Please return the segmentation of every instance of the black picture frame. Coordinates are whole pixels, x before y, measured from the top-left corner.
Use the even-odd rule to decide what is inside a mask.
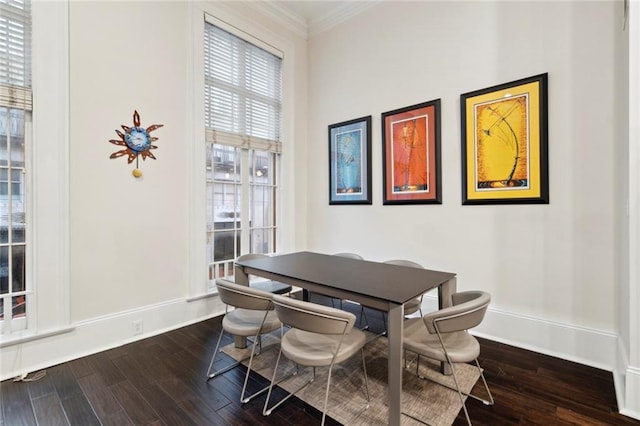
[[[545,73],[463,94],[460,98],[461,116],[461,143],[462,205],[503,204],[549,204],[548,147],[548,74]]]
[[[329,148],[329,205],[358,204],[372,204],[371,148],[371,131],[372,115],[367,116],[337,123],[328,126]]]
[[[441,151],[441,116],[440,111],[441,99],[437,99],[386,112],[381,114],[383,158],[383,205],[424,204],[442,204]]]

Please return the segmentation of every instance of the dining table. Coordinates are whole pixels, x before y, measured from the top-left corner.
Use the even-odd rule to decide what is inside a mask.
[[[364,306],[386,312],[388,317],[387,331],[388,343],[388,425],[400,425],[402,405],[403,338],[404,304],[432,289],[438,288],[438,302],[440,309],[452,305],[452,296],[456,291],[456,273],[404,266],[380,262],[348,258],[308,251],[301,251],[251,260],[235,261],[235,283],[248,285],[250,274],[289,284],[313,293],[318,293],[328,296],[357,302]]]

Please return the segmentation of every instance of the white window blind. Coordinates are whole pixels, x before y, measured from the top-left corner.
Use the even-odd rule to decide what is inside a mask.
[[[31,96],[31,21],[30,2],[19,0],[0,0],[0,106],[30,110],[32,105]]]
[[[205,122],[207,142],[279,153],[281,149],[280,135],[281,107],[281,58],[230,33],[206,21],[204,42],[205,54]]]

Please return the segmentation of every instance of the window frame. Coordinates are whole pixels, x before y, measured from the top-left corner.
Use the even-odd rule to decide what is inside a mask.
[[[293,173],[295,148],[292,144],[294,127],[292,126],[295,107],[294,82],[292,77],[295,73],[295,46],[292,40],[286,36],[278,34],[251,20],[249,16],[241,13],[231,6],[220,3],[191,3],[190,8],[191,48],[187,64],[191,70],[189,85],[193,88],[189,93],[188,122],[187,136],[191,142],[189,157],[189,197],[190,201],[189,224],[190,245],[189,256],[189,287],[187,300],[191,301],[217,294],[217,289],[207,278],[206,239],[206,172],[205,161],[206,157],[204,103],[204,20],[206,16],[213,23],[222,27],[261,47],[264,45],[282,52],[282,90],[281,141],[284,147],[280,156],[280,168],[278,178],[280,189],[276,207],[279,214],[276,220],[280,235],[278,252],[290,251],[294,245],[294,222],[293,186],[283,185]]]
[[[243,34],[214,18],[205,14],[204,23],[206,39],[210,43],[204,51],[205,71],[205,115],[208,119],[205,125],[207,152],[207,250],[209,287],[213,287],[215,278],[233,276],[233,261],[242,254],[253,253],[256,248],[254,239],[271,229],[269,235],[268,253],[272,253],[277,245],[278,225],[274,218],[278,211],[277,204],[279,198],[277,182],[279,159],[281,148],[282,68],[283,54],[265,43]],[[271,173],[255,175],[252,163],[263,157]],[[218,216],[226,208],[235,212],[233,221],[218,220]],[[256,226],[256,212],[263,211],[265,206],[269,212],[260,216],[267,219],[268,225]],[[225,151],[233,161],[233,168],[216,160],[225,157]],[[218,108],[207,109],[206,105],[217,105],[229,115],[218,116]],[[252,110],[256,101],[269,106],[267,110],[262,109]],[[271,116],[277,116],[278,122],[262,121]],[[259,193],[268,197],[255,198]],[[265,248],[257,248],[261,254]],[[220,92],[221,99],[214,97]],[[238,62],[229,62],[237,58]]]
[[[29,166],[25,178],[27,207],[26,212],[27,229],[26,272],[27,287],[33,292],[27,296],[28,322],[26,329],[10,334],[0,334],[0,348],[39,338],[70,331],[69,280],[69,9],[68,0],[53,2],[33,1],[31,5],[32,19],[32,76],[33,110],[30,137],[33,142],[26,145],[26,155]],[[38,140],[47,142],[38,144]]]

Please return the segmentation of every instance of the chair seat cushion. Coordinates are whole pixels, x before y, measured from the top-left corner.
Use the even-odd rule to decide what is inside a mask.
[[[250,287],[264,291],[269,293],[278,294],[286,294],[292,292],[292,286],[287,284],[282,283],[277,281],[256,281],[250,283]]]
[[[437,334],[430,334],[422,318],[414,318],[404,321],[404,349],[440,361],[447,361],[445,354]],[[441,334],[447,351],[452,362],[467,362],[475,360],[479,356],[480,350],[480,346],[477,340],[472,335],[465,331],[458,331],[460,332],[446,333]]]
[[[227,313],[222,320],[222,326],[224,330],[231,334],[244,337],[247,337],[256,335],[264,317],[265,311],[242,309],[235,309]],[[282,325],[274,311],[269,311],[262,329],[262,333],[267,333],[277,329]]]
[[[308,332],[297,329],[291,329],[284,334],[281,344],[282,353],[289,359],[301,365],[308,366],[326,366],[330,365],[336,348],[340,341],[342,335],[327,335]],[[334,363],[339,363],[349,358],[362,348],[366,342],[366,336],[361,330],[353,329],[345,335]]]

